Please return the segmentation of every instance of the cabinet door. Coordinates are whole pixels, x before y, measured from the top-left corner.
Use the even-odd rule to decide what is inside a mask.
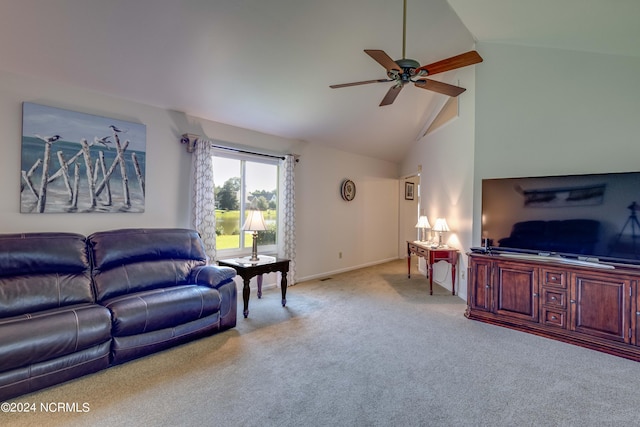
[[[495,312],[501,315],[524,320],[538,322],[539,316],[538,282],[537,273],[538,269],[530,265],[513,263],[497,263],[495,280],[496,290],[496,307]]]
[[[572,274],[570,299],[571,315],[571,330],[589,335],[616,341],[629,343],[631,339],[629,331],[630,325],[630,281],[625,279],[602,275],[576,272]]]
[[[470,279],[468,283],[468,294],[469,304],[472,309],[491,311],[492,292],[491,291],[491,273],[492,262],[488,260],[471,258],[470,267]]]

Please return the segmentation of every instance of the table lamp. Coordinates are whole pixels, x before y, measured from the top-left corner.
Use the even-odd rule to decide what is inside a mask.
[[[431,228],[431,226],[428,221],[427,216],[421,215],[423,216],[420,216],[418,221],[415,227],[419,229],[420,231],[420,235],[419,240],[422,242],[426,241],[425,237],[426,231],[426,229]]]
[[[242,228],[243,231],[253,231],[253,238],[252,255],[249,261],[259,261],[259,258],[257,254],[257,231],[263,231],[267,229],[263,218],[262,211],[258,210],[249,210],[246,220]]]
[[[438,246],[440,248],[444,246],[442,243],[442,233],[450,231],[450,229],[445,219],[446,218],[437,218],[432,230],[438,232],[439,237]]]

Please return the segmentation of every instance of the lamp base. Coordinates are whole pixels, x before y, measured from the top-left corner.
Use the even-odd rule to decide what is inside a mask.
[[[252,253],[251,257],[249,260],[253,262],[259,261],[259,258],[257,252],[257,235],[258,235],[257,231],[253,231]]]

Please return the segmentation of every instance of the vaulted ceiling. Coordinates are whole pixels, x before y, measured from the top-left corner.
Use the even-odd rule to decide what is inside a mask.
[[[56,81],[211,120],[288,138],[336,147],[351,152],[398,162],[443,101],[442,95],[412,87],[403,90],[392,106],[377,106],[392,83],[380,83],[330,90],[329,84],[386,78],[385,70],[364,53],[363,49],[383,49],[394,59],[402,58],[403,0],[120,0],[98,1],[76,0],[5,0],[0,3],[0,69]],[[475,40],[627,55],[640,56],[640,2],[636,0],[407,0],[406,57],[418,60],[423,65],[470,50]],[[455,70],[433,77],[456,85]]]

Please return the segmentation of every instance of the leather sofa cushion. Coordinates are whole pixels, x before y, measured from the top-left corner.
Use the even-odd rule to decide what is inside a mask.
[[[48,310],[33,314],[17,316],[0,320],[0,372],[9,370],[52,359],[80,351],[111,340],[111,317],[109,311],[104,307],[94,304],[81,304],[52,310]]]
[[[51,233],[0,234],[0,276],[8,276],[21,275],[27,273],[32,274],[65,273],[78,273],[87,272],[91,269],[86,249],[86,241],[84,236],[72,233]]]
[[[88,273],[77,274],[61,273],[59,274],[26,275],[11,277],[0,277],[0,318],[4,318],[76,304],[93,302],[94,296],[91,287],[91,281]]]
[[[196,230],[184,229],[149,228],[145,229],[128,229],[114,230],[94,233],[88,237],[88,241],[95,270],[104,271],[114,266],[144,261],[178,259],[199,261],[199,264],[205,265],[207,259],[203,244]]]
[[[49,360],[14,369],[0,373],[0,401],[4,401],[20,395],[27,393],[84,375],[108,368],[110,363],[111,340],[84,350]]]
[[[180,324],[170,328],[161,329],[147,333],[135,335],[114,337],[111,353],[112,353],[112,364],[116,365],[138,357],[165,349],[178,344],[186,342],[199,337],[210,335],[220,329],[220,315],[217,313],[210,316],[201,318],[187,323]]]
[[[217,290],[203,286],[191,285],[158,289],[124,295],[108,300],[103,303],[112,313],[113,322],[112,333],[113,337],[135,335],[172,327],[212,315],[220,310],[221,302],[220,294]]]
[[[0,235],[0,319],[69,305],[94,302],[94,295],[91,287],[90,264],[86,248],[86,242],[83,236],[71,233],[28,233]]]
[[[184,260],[156,260],[151,261],[123,264],[107,270],[94,272],[94,284],[97,301],[103,303],[107,300],[118,296],[138,292],[174,286],[188,285],[190,273],[196,261]]]
[[[189,273],[194,267],[206,265],[206,255],[203,244],[195,230],[185,229],[125,229],[94,233],[88,237],[88,245],[94,265],[93,275],[97,301],[101,302],[125,294],[174,286],[189,285]]]

